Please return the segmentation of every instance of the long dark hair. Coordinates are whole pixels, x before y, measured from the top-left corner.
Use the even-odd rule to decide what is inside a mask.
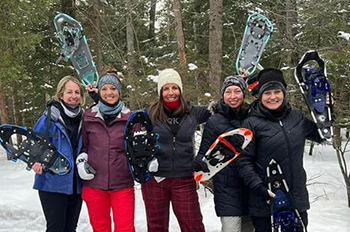
[[[166,113],[166,109],[164,105],[164,100],[162,96],[163,89],[162,91],[161,89],[160,97],[156,100],[151,103],[148,109],[148,113],[152,122],[153,126],[154,124],[157,119],[165,123],[166,123],[169,117]],[[174,112],[173,115],[182,115],[187,113],[191,110],[190,109],[189,105],[182,94],[181,93],[179,97],[180,105]]]

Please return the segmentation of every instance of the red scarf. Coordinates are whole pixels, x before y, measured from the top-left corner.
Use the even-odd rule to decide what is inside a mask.
[[[180,105],[180,101],[178,98],[178,100],[170,102],[168,102],[164,101],[164,105],[170,110],[172,110],[177,109]]]

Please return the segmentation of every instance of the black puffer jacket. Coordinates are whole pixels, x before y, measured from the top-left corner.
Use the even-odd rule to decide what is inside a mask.
[[[217,216],[242,216],[248,214],[248,190],[244,185],[243,180],[239,176],[233,162],[214,176],[213,181],[214,198],[215,208]],[[247,115],[248,107],[246,104],[237,114],[230,107],[226,105],[221,101],[219,101],[218,108],[218,112],[209,118],[204,128],[202,140],[198,155],[198,156],[203,157],[212,143],[215,141],[217,137],[223,133],[240,127]]]
[[[194,153],[193,142],[195,130],[199,124],[206,122],[211,115],[210,111],[207,108],[207,106],[191,106],[190,112],[182,116],[177,133],[175,136],[167,123],[164,123],[159,120],[156,120],[153,130],[160,135],[158,143],[161,147],[161,150],[158,150],[155,155],[158,160],[159,164],[158,172],[154,174],[156,176],[173,178],[180,177],[188,177],[193,176],[192,167],[192,162],[194,158]]]
[[[260,185],[267,187],[266,169],[272,158],[279,163],[283,172],[291,193],[294,200],[295,207],[301,212],[310,208],[306,183],[306,173],[303,167],[303,157],[305,141],[307,139],[317,142],[323,142],[318,134],[316,124],[304,116],[300,111],[292,110],[287,102],[283,113],[277,118],[272,116],[270,112],[263,107],[256,101],[251,105],[251,109],[248,117],[243,124],[243,126],[252,130],[254,137],[241,156],[237,159],[237,163],[240,176],[244,179],[245,184],[249,186],[252,191],[249,199],[250,213],[253,216],[267,217],[270,215],[269,210],[269,206],[263,197],[258,194],[257,187]]]

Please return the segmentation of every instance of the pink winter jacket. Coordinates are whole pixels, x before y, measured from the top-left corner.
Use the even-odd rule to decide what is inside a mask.
[[[127,120],[131,113],[128,109],[124,107],[116,119],[115,119],[108,128],[97,106],[94,106],[86,111],[83,118],[82,131],[83,143],[83,147],[82,151],[88,153],[88,164],[96,170],[96,174],[93,180],[84,181],[84,186],[104,190],[119,190],[125,188],[131,188],[134,184],[131,174],[128,168],[127,159],[124,153],[124,130]]]

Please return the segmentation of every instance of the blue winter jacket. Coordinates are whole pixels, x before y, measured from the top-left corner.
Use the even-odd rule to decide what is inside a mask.
[[[77,151],[77,154],[73,154],[73,149],[67,132],[63,120],[60,115],[59,111],[56,107],[52,106],[51,115],[50,128],[49,133],[55,135],[55,137],[49,139],[61,153],[68,157],[71,164],[72,168],[68,174],[64,175],[58,175],[52,174],[48,172],[44,172],[41,175],[37,174],[35,176],[35,180],[33,188],[39,190],[50,192],[54,192],[66,194],[70,195],[73,194],[73,179],[75,175],[77,186],[75,193],[81,194],[81,182],[77,174],[73,175],[76,170],[75,160],[80,151],[82,147],[82,139],[80,131],[79,134],[79,143]],[[33,128],[34,132],[45,133],[46,127],[47,109],[43,114],[38,120]],[[80,125],[79,131],[81,127]]]

